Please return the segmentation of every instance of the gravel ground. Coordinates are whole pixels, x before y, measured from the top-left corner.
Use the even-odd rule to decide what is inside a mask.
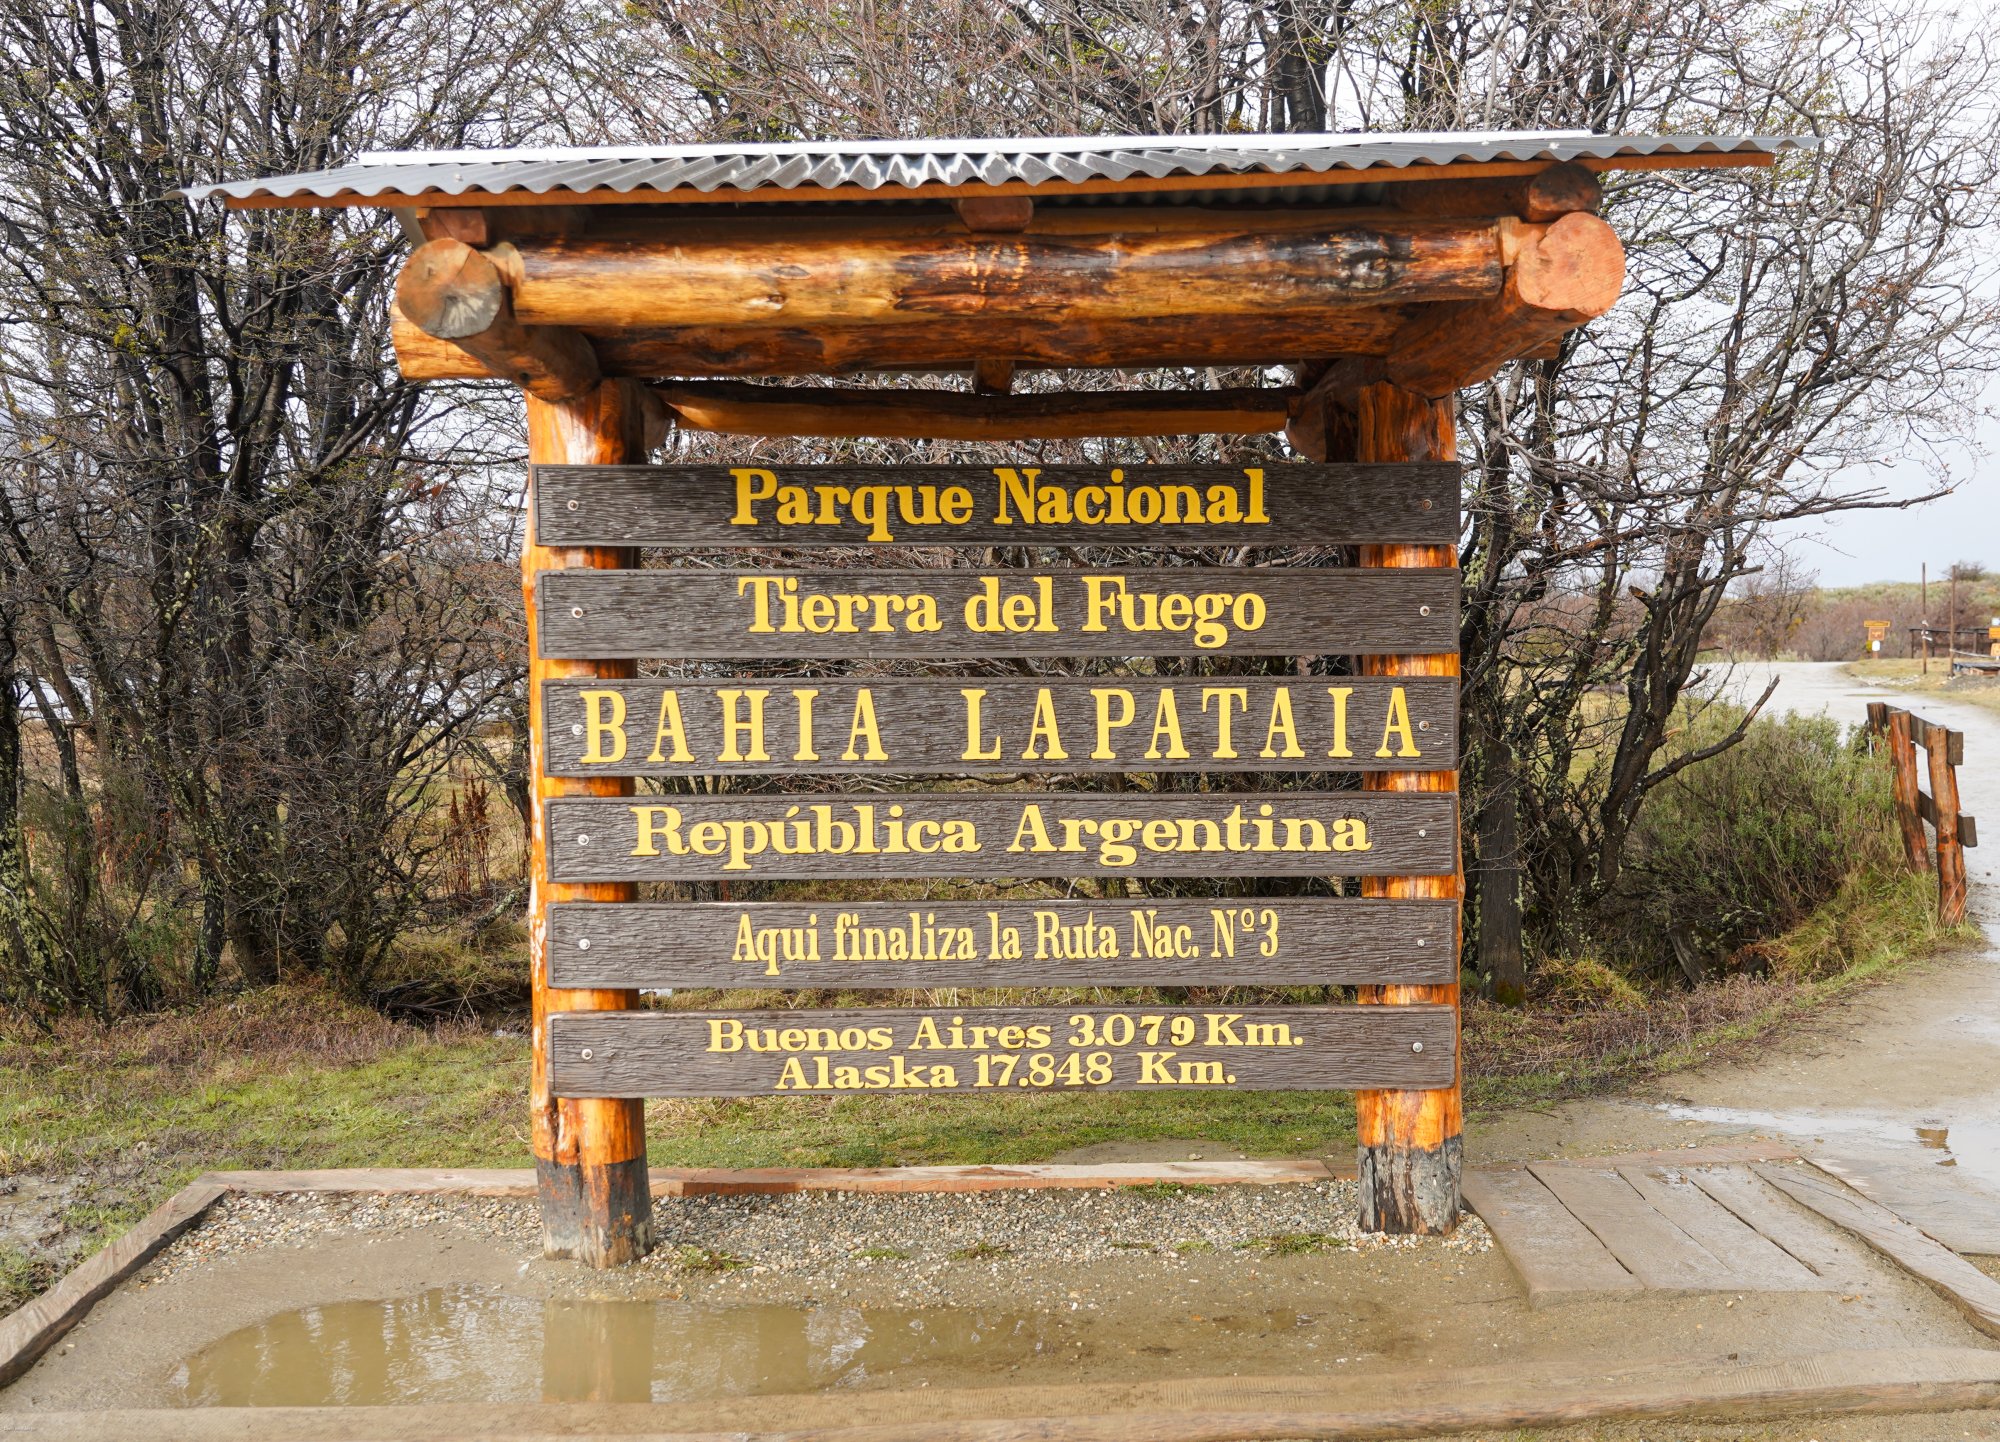
[[[621,1291],[638,1282],[727,1283],[747,1291],[756,1280],[844,1284],[871,1280],[896,1293],[948,1271],[981,1270],[1000,1278],[1016,1268],[1047,1269],[1147,1259],[1171,1263],[1239,1257],[1247,1261],[1340,1252],[1482,1253],[1492,1245],[1484,1225],[1470,1215],[1449,1239],[1394,1238],[1360,1234],[1355,1224],[1356,1192],[1350,1181],[1282,1185],[875,1195],[840,1193],[655,1199],[659,1246],[640,1267],[621,1274],[591,1274],[592,1286]],[[539,1225],[534,1202],[524,1199],[411,1194],[347,1195],[295,1193],[227,1198],[139,1277],[140,1286],[158,1285],[212,1260],[279,1247],[301,1247],[330,1235],[427,1231],[462,1234],[518,1248],[526,1263],[538,1255]]]

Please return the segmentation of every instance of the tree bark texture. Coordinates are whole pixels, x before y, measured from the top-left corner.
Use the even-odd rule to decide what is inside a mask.
[[[553,989],[548,985],[547,914],[551,902],[635,900],[636,889],[627,883],[559,885],[548,882],[548,804],[554,797],[630,795],[630,778],[565,779],[548,776],[541,689],[551,679],[631,678],[630,661],[543,660],[537,643],[536,576],[542,570],[577,568],[606,569],[629,565],[629,554],[620,548],[546,548],[535,543],[532,503],[522,557],[523,587],[528,622],[531,807],[528,916],[532,997],[531,1124],[546,1256],[578,1259],[596,1268],[623,1265],[649,1252],[653,1241],[642,1101],[560,1098],[550,1094],[547,1063],[548,1017],[559,1010],[630,1010],[639,1004],[637,991],[619,989]],[[614,464],[644,461],[652,401],[631,381],[609,381],[576,402],[552,403],[527,396],[531,463]]]

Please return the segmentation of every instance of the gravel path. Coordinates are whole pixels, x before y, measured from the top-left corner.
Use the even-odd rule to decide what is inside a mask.
[[[1336,1252],[1484,1253],[1492,1245],[1483,1223],[1470,1215],[1449,1239],[1395,1238],[1361,1234],[1355,1226],[1356,1192],[1350,1181],[1282,1185],[881,1195],[836,1193],[655,1199],[659,1244],[631,1278],[729,1281],[747,1289],[760,1277],[837,1284],[868,1279],[883,1283],[916,1282],[950,1271],[982,1269],[1000,1278],[1015,1267],[1047,1269],[1145,1259],[1171,1262],[1240,1257],[1248,1261]],[[141,1275],[141,1286],[171,1281],[214,1260],[282,1247],[305,1247],[333,1235],[427,1231],[471,1236],[518,1249],[525,1262],[539,1254],[539,1222],[531,1200],[412,1194],[348,1195],[293,1193],[228,1198]]]

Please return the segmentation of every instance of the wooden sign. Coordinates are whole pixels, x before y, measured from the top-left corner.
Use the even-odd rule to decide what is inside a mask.
[[[1456,905],[1449,901],[1342,898],[1245,898],[1220,900],[915,902],[561,903],[550,909],[548,939],[550,985],[597,988],[849,988],[1205,985],[1447,984],[1458,979],[1453,947]]]
[[[1078,1090],[1435,1088],[1452,1084],[1456,1017],[1449,1006],[1348,1006],[1319,1008],[996,1008],[992,1009],[773,1011],[726,1013],[558,1012],[549,1017],[549,1084],[564,1097],[658,1097],[958,1093]]]
[[[553,681],[543,684],[546,774],[560,776],[751,774],[1192,771],[1450,770],[1456,766],[1457,681],[1453,678],[1225,677],[1206,678],[916,679],[826,679]]]
[[[640,657],[846,659],[877,657],[1268,655],[1375,652],[1432,653],[1456,650],[1459,579],[1456,570],[1228,569],[1163,567],[1091,570],[753,572],[570,570],[540,572],[537,581],[539,646],[543,657],[580,659]]]
[[[1143,794],[1017,792],[840,796],[694,796],[555,798],[548,803],[549,878],[556,882],[903,877],[1399,875],[1451,873],[1456,859],[1456,797],[1450,793],[1314,792]]]
[[[536,542],[545,546],[579,546],[1056,545],[1238,546],[1397,543],[1455,544],[1458,540],[1460,471],[1449,463],[1249,467],[864,467],[538,466],[533,473]]]

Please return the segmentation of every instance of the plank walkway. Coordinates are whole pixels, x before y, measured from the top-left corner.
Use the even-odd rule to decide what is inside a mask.
[[[1664,1155],[1530,1163],[1524,1168],[1474,1172],[1465,1179],[1466,1202],[1481,1216],[1516,1272],[1534,1309],[1568,1300],[1713,1292],[1864,1291],[1872,1285],[1867,1253],[1882,1257],[1953,1304],[1975,1329],[2000,1339],[2000,1284],[1958,1255],[1939,1235],[1957,1237],[1982,1254],[2000,1222],[2000,1201],[1967,1186],[1873,1171],[1832,1158],[1720,1158],[1690,1153],[1685,1161]],[[1899,1199],[1910,1208],[1910,1215],[1887,1203]]]

